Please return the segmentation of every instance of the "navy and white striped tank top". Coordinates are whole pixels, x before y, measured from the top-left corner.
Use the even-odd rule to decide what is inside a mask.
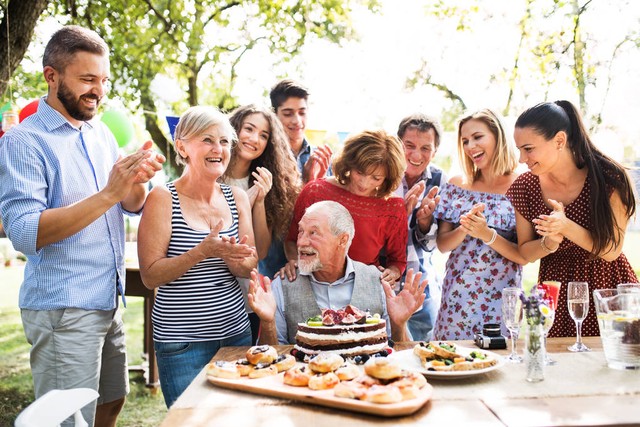
[[[249,325],[241,290],[236,279],[221,258],[209,258],[200,262],[175,281],[159,287],[152,313],[153,335],[155,341],[164,342],[190,342],[215,340],[227,338],[243,332]],[[168,258],[183,254],[201,242],[209,233],[205,231],[194,230],[184,221],[177,192],[173,182],[166,184],[172,196],[172,232],[167,254]],[[220,231],[219,236],[238,237],[238,214],[231,187],[220,183],[224,196],[232,214],[232,225],[227,229]]]

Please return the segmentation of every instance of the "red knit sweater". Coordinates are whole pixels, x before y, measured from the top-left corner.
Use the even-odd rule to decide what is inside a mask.
[[[318,201],[329,200],[342,204],[352,215],[355,225],[355,235],[348,254],[354,260],[371,265],[380,265],[380,253],[384,248],[386,256],[386,268],[396,265],[402,274],[406,267],[406,249],[408,234],[408,221],[403,199],[397,197],[383,198],[359,196],[328,182],[324,179],[320,179],[308,183],[301,192],[295,205],[294,214],[287,238],[288,241],[296,242],[298,231],[298,224],[307,207]]]

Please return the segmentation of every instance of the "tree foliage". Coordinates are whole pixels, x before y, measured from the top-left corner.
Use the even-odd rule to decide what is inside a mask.
[[[13,75],[23,58],[29,46],[35,27],[42,12],[45,8],[47,4],[47,0],[4,0],[0,7],[0,12],[2,19],[0,23],[0,58],[6,58],[0,62],[0,95],[4,96],[6,90],[9,82],[9,77]]]
[[[352,26],[351,15],[353,7],[365,6],[374,11],[378,5],[376,0],[278,0],[272,1],[258,0],[244,1],[222,0],[207,1],[187,0],[64,0],[50,9],[54,14],[71,16],[71,22],[92,28],[104,37],[112,50],[111,60],[115,94],[127,102],[129,109],[143,111],[146,127],[152,138],[171,160],[174,155],[160,124],[164,118],[157,115],[163,105],[151,86],[158,76],[165,76],[175,81],[184,91],[184,98],[168,106],[179,112],[190,105],[196,105],[203,99],[227,111],[237,105],[233,94],[238,75],[237,69],[247,54],[255,49],[262,49],[269,53],[275,65],[280,61],[287,61],[296,56],[309,37],[317,37],[337,43],[355,36]]]
[[[577,103],[583,114],[588,115],[595,127],[601,122],[602,111],[611,81],[611,69],[616,58],[626,49],[638,49],[638,31],[632,30],[606,53],[602,54],[603,48],[594,34],[595,26],[601,23],[596,16],[605,7],[617,7],[622,14],[629,4],[628,0],[615,5],[591,0],[520,0],[518,4],[510,1],[510,7],[519,7],[521,15],[517,21],[504,22],[504,16],[494,16],[492,7],[478,0],[438,0],[425,8],[425,15],[445,25],[453,32],[468,32],[480,21],[488,21],[495,27],[510,25],[517,28],[519,36],[517,43],[513,43],[513,54],[510,65],[506,65],[494,73],[489,83],[502,85],[505,95],[501,110],[504,115],[509,115],[522,108],[532,93],[544,92],[544,98],[553,97],[555,85],[562,79],[569,81],[573,86]],[[452,101],[452,112],[465,105],[468,94],[456,89],[456,81],[434,78],[428,65],[434,62],[434,57],[423,57],[422,65],[407,78],[408,87],[430,86],[440,91],[443,97]],[[590,105],[590,92],[602,92],[605,88],[601,105]],[[509,62],[505,57],[505,64]]]

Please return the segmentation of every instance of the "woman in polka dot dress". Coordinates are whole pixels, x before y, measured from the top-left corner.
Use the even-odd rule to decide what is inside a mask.
[[[587,281],[591,294],[594,289],[613,288],[619,283],[639,282],[622,249],[628,219],[635,213],[635,199],[632,185],[625,168],[598,150],[589,138],[576,108],[568,100],[538,104],[521,114],[516,123],[514,137],[520,153],[520,161],[527,164],[529,172],[522,174],[513,184],[507,193],[516,211],[516,224],[520,253],[531,262],[541,258],[538,281],[557,280],[562,282],[556,315],[550,336],[575,336],[575,325],[568,312],[566,298],[567,283],[571,281]],[[597,336],[599,332],[593,299],[591,295],[589,311],[581,329],[584,336]]]
[[[458,152],[465,176],[454,176],[440,191],[441,200],[433,215],[438,221],[437,245],[441,252],[451,252],[447,261],[440,309],[432,332],[436,340],[473,339],[475,333],[481,333],[484,323],[501,323],[501,307],[502,289],[506,287],[521,287],[521,265],[527,262],[520,254],[516,245],[515,212],[505,193],[516,177],[517,157],[512,145],[508,145],[503,128],[498,118],[492,111],[485,109],[462,118],[458,127]]]

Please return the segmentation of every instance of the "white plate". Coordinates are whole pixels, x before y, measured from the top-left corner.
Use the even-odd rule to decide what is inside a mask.
[[[464,371],[430,371],[423,367],[418,356],[414,355],[413,349],[392,352],[388,357],[401,365],[405,369],[409,369],[424,374],[426,377],[436,379],[453,379],[464,378],[479,375],[498,369],[503,366],[505,362],[501,356],[495,353],[482,349],[475,349],[456,346],[456,353],[465,356],[469,355],[473,351],[481,351],[496,358],[497,362],[496,364],[487,368]]]

